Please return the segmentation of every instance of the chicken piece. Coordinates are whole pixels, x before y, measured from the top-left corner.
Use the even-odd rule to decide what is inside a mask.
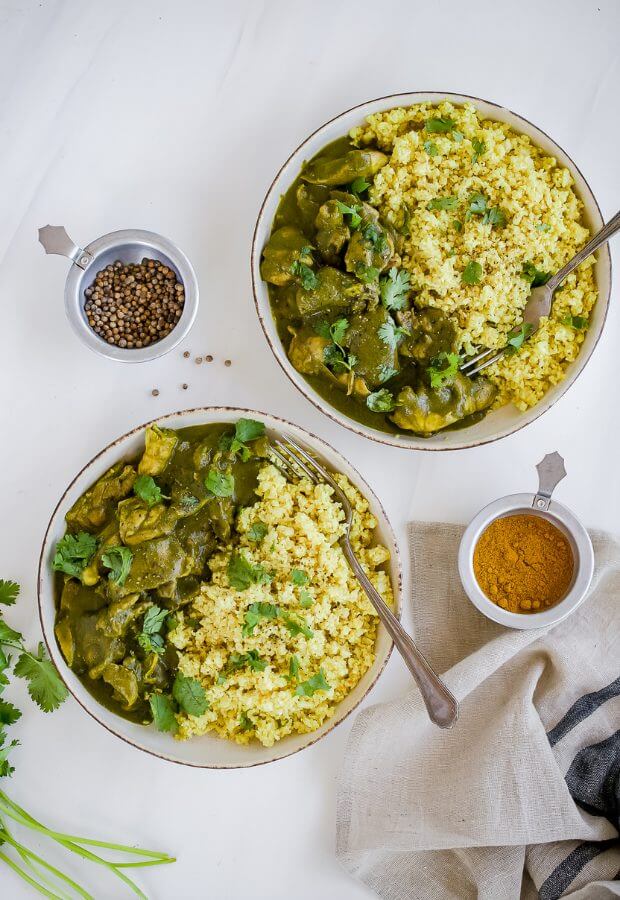
[[[396,314],[399,324],[410,330],[410,336],[405,337],[399,348],[399,355],[412,358],[416,362],[424,366],[429,365],[432,359],[443,352],[447,353],[456,352],[456,328],[447,316],[440,310],[429,306],[417,312],[409,309],[400,311]]]
[[[344,340],[350,353],[356,357],[355,368],[356,375],[361,378],[371,390],[383,383],[388,375],[393,375],[399,368],[397,348],[382,340],[379,334],[380,329],[389,322],[390,318],[388,311],[383,306],[379,306],[374,309],[351,318]]]
[[[318,283],[316,287],[308,290],[298,286],[296,296],[297,308],[301,317],[308,317],[320,314],[328,315],[332,313],[349,312],[355,308],[363,307],[364,286],[351,276],[332,267],[323,267],[317,271]]]
[[[329,188],[325,186],[300,183],[296,190],[296,197],[297,205],[300,215],[300,221],[304,230],[311,235],[317,215],[322,204],[328,199],[329,193]]]
[[[315,224],[317,229],[316,244],[321,255],[326,262],[333,265],[337,265],[339,261],[339,256],[346,243],[350,238],[351,234],[350,227],[346,224],[344,214],[339,207],[337,200],[331,199],[321,206],[316,217]]]
[[[305,326],[295,333],[289,346],[288,353],[290,361],[296,370],[303,374],[310,375],[323,375],[328,371],[325,364],[324,353],[326,347],[330,345],[330,340],[318,334],[309,326]]]
[[[496,387],[484,378],[471,379],[459,372],[451,383],[434,389],[422,383],[415,389],[409,385],[399,392],[397,399],[398,406],[391,416],[392,421],[401,429],[426,436],[430,435],[468,416],[486,409],[491,405],[496,395]]]
[[[145,449],[138,466],[139,474],[155,476],[162,473],[170,460],[178,442],[178,436],[173,430],[159,428],[156,424],[147,428],[145,435]]]
[[[312,256],[310,252],[311,244],[304,234],[297,228],[287,225],[273,232],[263,250],[263,259],[261,265],[261,276],[263,280],[279,287],[290,285],[295,280],[294,269],[294,263],[299,262],[309,266],[313,264]]]
[[[121,541],[128,546],[132,546],[154,538],[165,536],[173,531],[178,519],[177,513],[172,509],[161,503],[149,507],[144,501],[137,497],[131,497],[118,504],[119,530]]]
[[[369,268],[373,268],[381,272],[387,267],[394,254],[394,242],[392,236],[379,224],[374,222],[364,223],[352,235],[345,256],[345,266],[347,270],[360,276]]]
[[[325,157],[319,157],[309,162],[301,172],[301,179],[312,184],[320,184],[332,186],[348,184],[359,177],[370,177],[387,164],[388,158],[383,152],[371,150],[351,150],[342,157],[332,159]]]
[[[113,516],[116,504],[120,500],[129,495],[137,476],[134,468],[121,462],[114,465],[84,494],[79,498],[66,515],[66,521],[71,526],[92,532],[100,528]]]
[[[190,573],[193,559],[187,554],[178,540],[173,535],[143,542],[134,547],[131,568],[124,583],[120,585],[108,580],[107,589],[109,596],[115,600],[133,593],[139,593],[155,588],[159,585]]]
[[[120,665],[113,663],[108,663],[104,668],[101,674],[102,679],[113,688],[113,699],[120,703],[124,709],[129,710],[135,706],[139,699],[139,683],[136,674],[124,665]]]

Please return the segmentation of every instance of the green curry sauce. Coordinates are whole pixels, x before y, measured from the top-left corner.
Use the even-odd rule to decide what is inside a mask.
[[[306,164],[280,201],[263,255],[261,274],[268,285],[271,307],[278,333],[293,366],[329,404],[354,420],[387,433],[412,433],[427,437],[442,429],[469,426],[484,416],[495,398],[495,388],[483,376],[472,380],[459,372],[456,327],[439,309],[419,307],[408,273],[398,265],[406,233],[406,210],[398,224],[384,221],[368,199],[374,176],[389,158],[374,148],[357,149],[346,136],[326,146]]]
[[[177,652],[167,639],[176,611],[188,606],[209,576],[209,559],[217,546],[227,542],[233,533],[238,510],[256,501],[257,473],[268,451],[262,423],[242,419],[237,425],[211,424],[177,430],[147,428],[145,452],[139,458],[117,463],[80,497],[66,515],[67,533],[57,546],[55,558],[57,608],[55,634],[66,661],[96,700],[122,717],[147,725],[153,719],[149,699],[157,693],[169,693],[177,670]],[[118,548],[131,565],[117,581],[115,568],[110,568],[109,548]],[[78,544],[92,546],[91,558],[79,557]],[[156,631],[144,637],[156,612]]]

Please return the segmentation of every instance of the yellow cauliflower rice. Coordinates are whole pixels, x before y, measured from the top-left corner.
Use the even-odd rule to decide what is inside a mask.
[[[179,671],[200,681],[210,705],[201,717],[178,713],[178,738],[185,739],[210,732],[245,745],[254,737],[267,747],[289,734],[313,732],[335,712],[336,705],[352,690],[374,661],[378,619],[375,611],[352,574],[338,541],[344,531],[344,514],[329,485],[315,485],[307,479],[290,484],[274,466],[266,462],[259,472],[256,503],[240,511],[235,538],[211,557],[212,580],[202,586],[200,594],[179,617],[179,624],[169,637],[179,652]],[[389,558],[388,549],[372,544],[375,521],[364,498],[344,476],[335,476],[355,510],[350,542],[377,590],[391,606],[393,598],[389,574],[382,568]]]
[[[400,229],[409,226],[400,264],[409,271],[419,306],[435,306],[451,316],[459,330],[460,347],[469,354],[479,345],[496,349],[504,345],[507,332],[522,320],[521,313],[530,291],[530,281],[522,276],[524,265],[531,264],[544,274],[558,271],[586,242],[590,234],[582,221],[583,205],[575,193],[571,173],[529,139],[504,123],[483,118],[473,105],[456,106],[446,101],[437,105],[421,104],[370,115],[365,124],[350,133],[357,146],[375,145],[391,157],[375,176],[369,199],[387,221]],[[550,387],[563,379],[568,364],[576,358],[585,332],[566,323],[572,315],[587,318],[597,298],[592,257],[567,278],[556,295],[551,317],[513,356],[507,356],[484,373],[499,388],[495,407],[512,402],[522,411],[538,402]],[[472,195],[483,194],[488,208],[500,208],[506,218],[504,227],[495,227],[480,214],[468,214]],[[480,283],[464,284],[461,275],[472,260],[482,269]],[[451,130],[436,134],[424,127],[428,119],[452,120]],[[428,208],[428,203],[439,198],[456,198],[451,208]]]

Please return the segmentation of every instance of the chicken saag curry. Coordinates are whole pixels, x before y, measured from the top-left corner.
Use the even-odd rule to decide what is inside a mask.
[[[280,202],[269,239],[264,249],[260,273],[268,285],[273,314],[291,363],[328,402],[352,418],[380,430],[430,435],[444,428],[470,424],[485,415],[496,395],[496,388],[482,376],[472,380],[460,372],[456,327],[439,308],[417,306],[415,288],[407,271],[400,266],[403,234],[382,220],[367,198],[373,177],[388,161],[387,155],[375,149],[356,149],[346,137],[329,145],[306,165]]]
[[[66,516],[67,532],[57,545],[52,564],[57,574],[57,609],[55,635],[67,663],[99,702],[126,718],[146,724],[159,718],[153,704],[177,702],[182,706],[184,694],[192,694],[192,713],[205,701],[198,683],[177,691],[178,680],[193,681],[177,673],[177,653],[166,637],[175,625],[175,612],[188,605],[210,576],[209,559],[216,549],[230,539],[239,509],[254,503],[258,471],[268,452],[264,423],[242,418],[235,425],[211,424],[173,431],[152,425],[146,431],[144,452],[139,459],[116,463],[76,501]]]

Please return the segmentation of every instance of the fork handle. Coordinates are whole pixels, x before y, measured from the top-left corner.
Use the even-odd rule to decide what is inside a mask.
[[[392,611],[391,611],[373,585],[347,543],[343,541],[343,549],[350,565],[369,599],[375,608],[380,619],[388,631],[419,688],[430,718],[438,727],[449,728],[454,724],[458,716],[458,704],[455,698],[432,668]]]
[[[570,272],[571,272],[594,252],[603,244],[609,240],[620,228],[620,210],[602,227],[580,251],[547,282],[547,286],[553,292]]]

